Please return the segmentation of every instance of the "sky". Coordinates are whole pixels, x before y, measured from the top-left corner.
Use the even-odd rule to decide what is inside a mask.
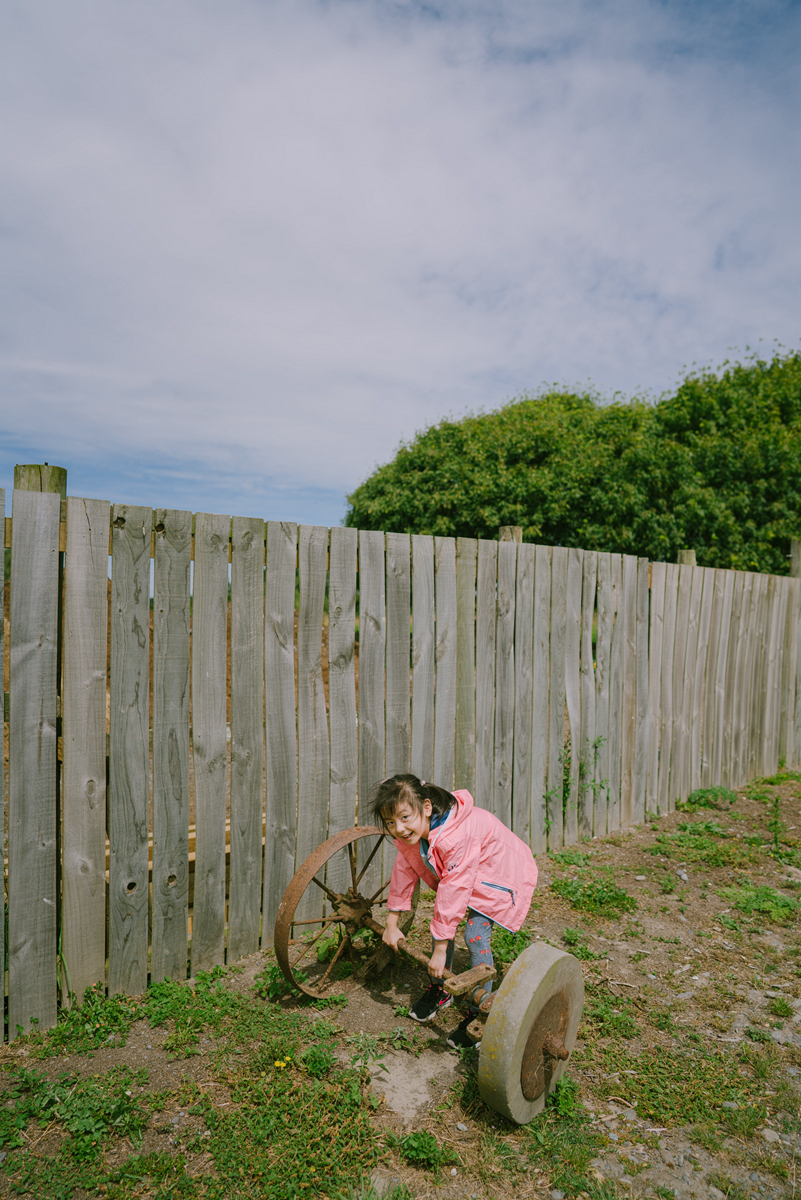
[[[689,368],[800,345],[801,241],[798,236],[801,4],[796,0],[450,0],[427,4],[388,0],[41,0],[5,0],[0,17],[0,486],[12,488],[14,463],[48,461],[68,468],[68,492],[116,501],[335,526],[346,513],[346,495],[421,428],[555,385],[627,397],[668,392]]]

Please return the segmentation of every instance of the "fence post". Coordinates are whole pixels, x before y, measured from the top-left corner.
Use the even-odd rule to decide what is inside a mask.
[[[504,542],[513,542],[522,543],[522,526],[499,526],[499,541]]]
[[[791,743],[787,748],[787,756],[796,768],[801,762],[801,640],[796,639],[796,670],[795,701],[793,717],[793,726],[790,732]],[[794,578],[801,578],[801,540],[791,538],[791,562],[790,575]],[[801,633],[801,608],[796,615],[798,620],[797,635]]]
[[[60,908],[59,851],[59,793],[58,742],[61,733],[58,700],[60,673],[62,566],[59,525],[66,497],[66,469],[32,464],[15,467],[12,518],[12,566],[10,656],[8,901],[9,923],[9,1038],[20,1029],[26,1033],[35,1019],[42,1030],[55,1024],[57,1015],[56,960]],[[20,493],[41,492],[58,495],[61,502],[28,503]]]
[[[697,565],[696,560],[696,553],[695,549],[680,549],[678,552],[678,565]]]

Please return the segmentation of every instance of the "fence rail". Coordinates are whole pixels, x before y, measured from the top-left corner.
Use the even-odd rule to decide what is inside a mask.
[[[97,983],[136,995],[150,979],[180,978],[269,945],[278,904],[296,866],[323,839],[365,817],[370,793],[384,775],[407,769],[449,787],[466,787],[540,853],[670,811],[697,786],[733,786],[801,760],[801,671],[798,643],[801,580],[673,564],[580,549],[319,527],[124,505],[17,490],[5,528],[11,551],[8,676],[8,1030],[49,1027],[56,1020],[58,943],[72,992]]]

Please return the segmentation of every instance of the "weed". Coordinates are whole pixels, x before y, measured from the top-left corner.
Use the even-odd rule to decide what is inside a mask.
[[[397,1017],[408,1017],[409,1013],[409,1006],[402,1004],[397,1004],[394,1009],[394,1015]]]
[[[121,994],[106,998],[103,985],[99,983],[85,990],[83,1005],[78,1005],[73,995],[71,1006],[60,1008],[57,1026],[46,1034],[37,1032],[29,1036],[29,1043],[34,1057],[43,1058],[63,1053],[91,1055],[93,1051],[110,1043],[124,1047],[132,1023],[145,1015],[141,1005]]]
[[[360,1071],[369,1067],[370,1063],[374,1062],[385,1071],[389,1071],[384,1062],[385,1053],[381,1048],[376,1037],[365,1033],[358,1033],[346,1039],[353,1048],[351,1056],[351,1064],[353,1068]]]
[[[300,1056],[300,1060],[310,1075],[318,1080],[327,1074],[335,1064],[336,1058],[332,1051],[326,1046],[313,1045],[306,1048]]]
[[[492,944],[492,951],[494,960],[499,967],[503,969],[516,959],[531,943],[531,933],[523,928],[516,934],[504,929],[498,928],[494,933]]]
[[[582,867],[586,866],[590,859],[591,854],[587,853],[583,853],[573,848],[566,848],[556,851],[550,851],[549,856],[557,863],[561,866],[573,866]]]
[[[457,1154],[449,1147],[441,1145],[434,1136],[424,1129],[400,1139],[391,1135],[386,1141],[390,1147],[397,1148],[402,1158],[411,1165],[426,1168],[438,1173],[443,1166],[461,1162]]]
[[[560,1116],[574,1116],[580,1107],[578,1084],[571,1077],[563,1077],[558,1081],[546,1099],[546,1107],[554,1110]]]
[[[775,1016],[782,1018],[788,1018],[793,1016],[794,1012],[793,1008],[784,997],[776,997],[771,1001],[770,1008],[770,1012]]]
[[[265,996],[273,1001],[289,994],[299,994],[297,988],[286,979],[277,963],[270,963],[265,966],[264,970],[256,975],[254,981],[257,988],[257,995]],[[305,974],[301,972],[300,981],[304,982]]]
[[[575,909],[588,911],[599,915],[611,916],[634,911],[637,906],[636,900],[624,890],[605,880],[589,881],[585,883],[574,880],[556,880],[550,890],[564,899]]]
[[[731,838],[716,821],[705,821],[681,823],[675,833],[659,833],[653,845],[647,848],[647,853],[677,858],[689,863],[701,863],[709,867],[740,866],[755,861],[757,854],[755,849]]]
[[[745,880],[744,884],[718,888],[718,894],[736,908],[747,915],[758,913],[777,923],[789,923],[801,909],[801,902],[780,893],[767,885],[757,885]]]
[[[563,933],[563,939],[565,943],[570,949],[572,954],[581,961],[593,961],[601,956],[589,949],[585,943],[587,935],[582,931],[577,930],[566,927]]]
[[[685,802],[677,802],[676,807],[679,811],[683,811],[691,813],[703,808],[710,809],[718,809],[725,804],[733,805],[736,800],[736,793],[723,787],[716,786],[705,789],[697,789],[690,794]]]
[[[388,1042],[393,1049],[400,1050],[418,1051],[415,1037],[410,1035],[408,1030],[401,1026],[397,1026],[389,1034],[383,1035],[382,1040]]]
[[[540,1117],[529,1125],[521,1128],[522,1149],[531,1165],[544,1167],[548,1172],[552,1186],[570,1196],[586,1195],[595,1200],[615,1200],[617,1193],[614,1183],[599,1184],[591,1172],[591,1161],[603,1149],[604,1136],[590,1125],[587,1112],[578,1102],[571,1088],[561,1091],[558,1084],[554,1091],[554,1103],[548,1103]]]

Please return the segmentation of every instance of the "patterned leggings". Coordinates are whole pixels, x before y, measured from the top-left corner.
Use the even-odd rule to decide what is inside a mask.
[[[490,940],[494,923],[488,918],[476,913],[472,910],[468,910],[464,936],[465,943],[470,954],[471,968],[483,964],[492,966],[493,962]],[[453,939],[449,942],[446,957],[446,968],[451,969],[454,952],[454,943]],[[486,980],[481,984],[479,990],[492,991],[492,980]],[[478,1012],[477,1005],[471,1002],[469,1007],[471,1012]]]

